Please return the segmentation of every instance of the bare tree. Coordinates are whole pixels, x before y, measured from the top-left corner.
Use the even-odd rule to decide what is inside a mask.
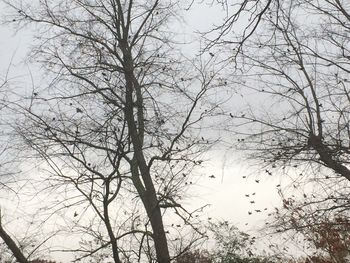
[[[237,76],[248,92],[242,91],[243,96],[248,94],[258,102],[250,107],[242,110],[236,114],[230,116],[239,121],[242,136],[240,142],[243,147],[253,151],[253,157],[265,162],[266,172],[270,174],[277,167],[285,169],[289,167],[300,172],[305,168],[320,169],[325,166],[331,174],[323,175],[324,179],[337,175],[349,181],[349,121],[348,117],[349,107],[349,88],[347,75],[349,71],[349,42],[347,36],[349,19],[348,12],[349,8],[348,4],[337,1],[294,1],[280,4],[278,10],[270,16],[265,16],[263,20],[265,31],[250,39],[237,55],[240,60],[237,65],[241,65],[242,75],[237,71]]]
[[[145,1],[93,0],[55,1],[40,0],[35,2],[29,1],[12,1],[6,2],[14,11],[8,20],[20,26],[34,24],[37,31],[37,43],[30,57],[43,66],[51,80],[47,87],[34,89],[26,103],[17,104],[17,110],[24,112],[23,121],[18,123],[17,131],[38,157],[46,161],[50,175],[47,179],[50,190],[61,193],[61,201],[53,208],[57,215],[60,211],[65,224],[70,223],[70,231],[84,234],[80,247],[69,251],[82,254],[78,259],[97,256],[100,263],[108,259],[111,254],[114,262],[155,261],[165,263],[185,251],[195,242],[205,236],[194,219],[194,214],[183,207],[182,202],[188,188],[192,183],[191,175],[195,167],[202,164],[201,155],[212,145],[213,140],[202,136],[203,119],[216,115],[218,111],[218,101],[212,101],[209,96],[220,83],[214,81],[216,74],[210,63],[202,59],[190,60],[181,55],[175,43],[168,22],[173,19],[178,2],[169,1]],[[182,235],[186,229],[192,229],[193,234]],[[173,219],[169,210],[174,211],[178,219]]]
[[[286,188],[283,206],[289,206],[297,199],[302,199],[292,212],[303,214],[298,219],[279,213],[279,224],[275,225],[280,232],[293,225],[293,220],[301,224],[297,227],[304,228],[310,227],[302,224],[301,217],[311,224],[336,223],[335,217],[348,220],[349,190],[349,104],[349,69],[350,63],[349,20],[350,6],[347,1],[325,0],[323,1],[289,1],[279,2],[276,9],[262,15],[258,28],[239,48],[234,50],[236,43],[223,42],[221,46],[228,58],[235,58],[233,67],[235,81],[242,85],[241,94],[243,99],[238,108],[227,117],[232,119],[231,126],[227,129],[234,132],[238,140],[234,147],[247,152],[249,157],[258,161],[259,168],[267,175],[282,175],[291,177],[292,182],[287,192]],[[304,188],[304,182],[312,182]]]
[[[332,262],[346,262],[350,252],[349,245],[349,219],[346,206],[342,209],[338,206],[339,198],[332,204],[325,205],[323,202],[319,202],[315,197],[305,195],[302,201],[297,201],[291,197],[285,197],[282,191],[280,193],[283,203],[282,209],[277,209],[272,220],[270,220],[271,228],[279,233],[284,232],[284,236],[287,232],[289,237],[288,243],[298,243],[314,261],[321,260]]]

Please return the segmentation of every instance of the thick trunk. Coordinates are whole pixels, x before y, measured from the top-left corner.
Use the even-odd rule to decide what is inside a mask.
[[[164,228],[162,216],[160,207],[158,205],[158,201],[156,197],[155,193],[146,192],[146,196],[149,196],[146,199],[148,203],[146,207],[147,213],[150,220],[151,225],[153,232],[153,236],[157,257],[157,261],[160,263],[170,263],[170,257],[168,247],[167,240]]]
[[[166,263],[170,262],[170,257],[167,242],[166,236],[163,223],[161,212],[156,195],[155,191],[152,192],[146,189],[140,179],[139,169],[137,165],[137,161],[135,158],[132,163],[132,173],[133,183],[139,194],[146,211],[148,217],[150,221],[153,232],[153,240],[154,240],[157,257],[157,261],[161,263]],[[142,175],[143,181],[151,180],[151,178],[145,179],[149,176]],[[147,185],[151,184],[148,181]],[[153,189],[155,187],[150,187]]]
[[[145,165],[145,161],[140,143],[136,130],[135,123],[132,124],[130,124],[129,128],[133,142],[135,154],[135,158],[137,163],[137,168],[140,172],[144,187],[140,187],[139,185],[135,185],[136,188],[141,198],[150,221],[153,233],[153,237],[157,256],[157,261],[160,263],[170,263],[170,257],[167,242],[166,234],[165,234],[163,222],[161,213],[152,179],[150,175],[148,167]],[[129,112],[129,120],[131,116]],[[135,183],[137,181],[134,179]]]
[[[134,150],[134,159],[141,176],[144,187],[134,185],[140,195],[151,224],[153,234],[153,238],[156,251],[157,259],[159,263],[170,263],[170,256],[160,207],[159,206],[155,188],[150,173],[149,168],[145,159],[143,151],[143,133],[144,135],[143,125],[144,121],[143,116],[143,105],[142,92],[140,91],[140,87],[136,81],[134,76],[132,59],[131,55],[126,47],[124,47],[124,51],[126,91],[126,99],[125,114],[132,143]],[[134,116],[134,104],[137,108],[136,116]],[[136,103],[134,103],[134,98],[133,97],[136,93]],[[139,125],[137,127],[135,118],[137,118],[137,122]]]
[[[310,134],[309,143],[316,151],[319,155],[320,156],[320,160],[326,164],[326,166],[333,170],[333,171],[337,173],[345,178],[350,181],[350,170],[340,162],[334,159],[332,155],[331,151],[322,141],[319,136],[311,135]]]

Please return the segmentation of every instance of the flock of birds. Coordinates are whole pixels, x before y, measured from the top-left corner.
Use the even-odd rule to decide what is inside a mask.
[[[256,197],[256,192],[252,192],[254,193],[246,193],[245,196],[246,198],[250,198],[250,199],[249,203],[253,205],[256,204],[255,200],[251,198]],[[266,207],[263,209],[255,209],[248,211],[248,215],[252,215],[254,213],[252,212],[260,213],[264,211],[266,211],[269,209]],[[210,179],[214,179],[217,177],[213,174],[209,176]],[[260,181],[259,179],[255,179],[255,183],[260,183]],[[264,171],[270,175],[272,174],[269,170]],[[282,186],[279,184],[277,184],[276,187],[279,188]],[[245,179],[248,177],[246,176],[242,176],[243,179]],[[248,224],[247,222],[246,225]],[[268,215],[270,215],[269,213]]]

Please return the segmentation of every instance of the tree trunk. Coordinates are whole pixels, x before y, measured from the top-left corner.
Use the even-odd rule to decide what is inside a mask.
[[[144,189],[140,192],[140,187],[135,186],[141,198],[152,227],[153,235],[153,239],[156,251],[157,259],[159,263],[170,263],[170,256],[160,207],[159,206],[155,188],[150,173],[149,168],[146,162],[143,151],[143,129],[137,127],[134,115],[134,102],[133,98],[134,92],[136,93],[137,109],[137,123],[141,124],[144,122],[142,110],[143,111],[142,99],[141,95],[140,88],[134,77],[132,57],[125,45],[124,48],[124,60],[125,62],[124,67],[125,71],[126,91],[125,116],[127,121],[129,132],[134,150],[134,157],[144,185]]]
[[[337,173],[345,178],[350,181],[350,170],[340,162],[336,161],[333,157],[331,153],[331,150],[325,145],[324,144],[321,139],[320,136],[318,136],[311,134],[309,140],[309,144],[316,150],[320,157],[320,160],[325,163],[325,165]]]
[[[28,263],[28,261],[26,257],[25,257],[20,249],[15,242],[7,233],[3,228],[2,226],[1,219],[0,220],[0,236],[3,240],[7,246],[8,248],[13,254],[16,259],[19,263]]]
[[[164,230],[164,226],[162,218],[161,210],[158,204],[158,200],[156,199],[156,195],[150,191],[146,191],[146,200],[147,204],[145,204],[147,214],[150,220],[153,233],[153,237],[155,245],[157,257],[157,261],[160,263],[170,263],[170,258],[167,241],[166,235]]]

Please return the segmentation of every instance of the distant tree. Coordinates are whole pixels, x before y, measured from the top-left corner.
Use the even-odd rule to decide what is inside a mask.
[[[213,261],[209,252],[208,251],[194,250],[193,252],[191,251],[187,251],[175,259],[175,263],[185,263],[189,262],[198,263],[213,263]]]
[[[322,208],[318,207],[312,207],[317,205],[317,202],[305,202],[305,203],[296,201],[291,198],[285,198],[282,194],[283,208],[276,210],[275,219],[270,227],[277,230],[278,233],[285,232],[291,232],[291,237],[295,232],[303,237],[302,243],[304,243],[305,251],[310,254],[311,262],[327,262],[344,263],[349,259],[350,253],[350,249],[349,245],[350,239],[350,221],[347,211],[339,212],[338,210],[334,213],[331,206]]]
[[[216,244],[214,252],[215,256],[214,257],[221,262],[230,262],[235,260],[239,260],[242,256],[249,257],[253,255],[251,248],[255,241],[255,237],[252,238],[247,234],[238,230],[238,228],[232,225],[227,221],[223,221],[216,223],[210,223],[209,228],[213,235],[213,239],[215,240]]]
[[[254,253],[255,237],[251,237],[247,234],[238,230],[238,228],[232,225],[227,221],[221,221],[216,223],[210,223],[208,227],[208,236],[214,241],[212,245],[213,247],[208,250],[201,250],[187,251],[178,257],[175,262],[180,263],[194,262],[195,263],[270,263],[275,262],[275,256],[259,256]]]
[[[256,239],[243,232],[232,226],[228,226],[227,222],[223,222],[218,225],[214,224],[211,230],[214,234],[216,242],[215,247],[212,254],[213,262],[218,263],[270,263],[274,262],[274,256],[260,256],[254,252],[255,247],[254,247]]]

